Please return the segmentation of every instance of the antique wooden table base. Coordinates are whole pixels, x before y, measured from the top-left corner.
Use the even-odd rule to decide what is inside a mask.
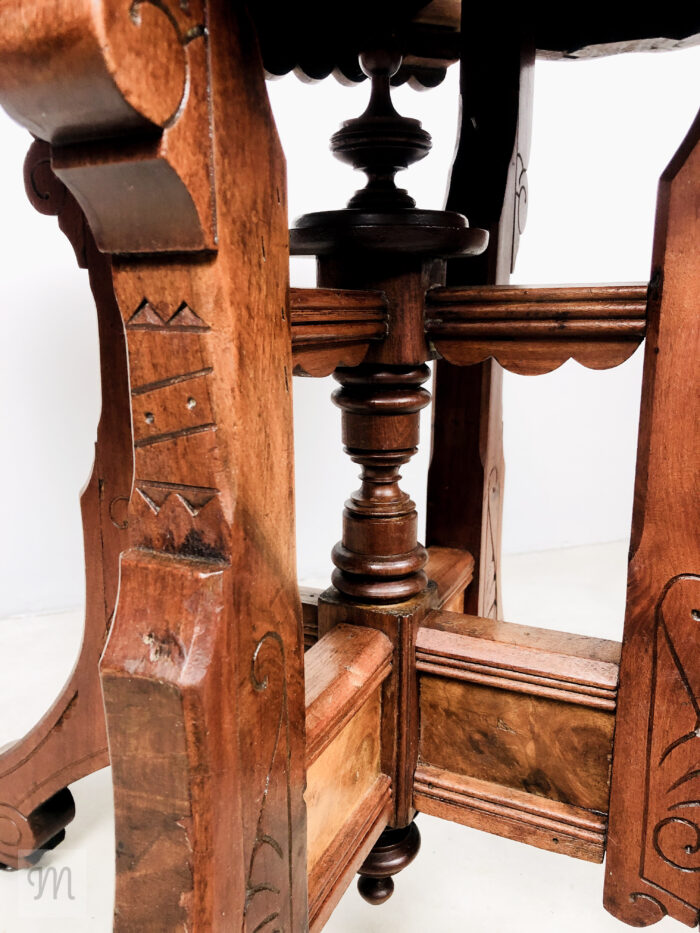
[[[537,21],[525,31],[495,14],[480,17],[454,3],[361,4],[344,14],[293,4],[295,14],[219,0],[19,0],[0,10],[0,103],[36,136],[26,161],[26,189],[37,210],[55,215],[90,277],[99,321],[103,402],[93,477],[83,496],[88,614],[80,660],[61,697],[31,733],[0,753],[0,862],[21,868],[61,841],[75,810],[68,784],[111,761],[116,805],[116,930],[320,930],[357,872],[362,896],[379,904],[392,894],[394,876],[419,853],[418,811],[576,857],[606,862],[605,905],[619,920],[641,927],[668,915],[693,926],[700,910],[700,571],[697,500],[699,395],[691,388],[698,356],[700,146],[697,120],[661,179],[650,285],[524,288],[507,285],[525,218],[534,49],[571,57],[607,53],[633,34],[632,47],[680,44],[691,30],[613,27],[567,38]],[[597,370],[621,364],[647,338],[626,622],[622,644],[500,622],[501,367],[524,374],[548,373],[570,357]],[[334,69],[349,81],[372,80],[369,109],[335,133],[331,148],[369,178],[345,208],[303,216],[291,231],[291,251],[318,256],[318,288],[289,290],[285,166],[265,92],[264,75],[294,69],[320,79]],[[292,375],[321,376],[333,372],[346,452],[361,469],[361,486],[346,502],[331,588],[299,593],[295,576],[291,406]],[[446,210],[419,210],[394,181],[396,171],[429,154],[429,133],[392,107],[391,82],[437,83],[456,58],[461,62],[462,121]],[[417,542],[415,505],[399,485],[399,469],[415,453],[431,358],[434,364],[432,458],[428,481],[427,548]]]

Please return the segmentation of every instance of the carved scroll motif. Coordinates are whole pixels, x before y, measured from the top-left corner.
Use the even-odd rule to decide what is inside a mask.
[[[700,638],[700,576],[684,574],[673,578],[665,588],[657,606],[652,696],[649,718],[651,744],[646,779],[645,835],[641,876],[651,883],[676,896],[690,907],[700,909],[700,670],[696,659]]]

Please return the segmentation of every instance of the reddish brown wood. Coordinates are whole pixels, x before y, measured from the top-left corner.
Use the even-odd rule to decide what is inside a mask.
[[[93,472],[81,497],[86,563],[86,600],[85,631],[78,661],[59,697],[34,728],[0,755],[0,862],[15,867],[28,864],[27,857],[38,847],[50,847],[62,838],[65,825],[74,817],[73,799],[66,786],[109,763],[98,666],[117,598],[119,553],[127,540],[127,505],[131,488],[131,440],[126,352],[122,324],[112,287],[110,258],[99,252],[75,200],[51,170],[49,145],[36,140],[29,151],[25,164],[25,182],[30,201],[42,213],[57,216],[60,227],[72,243],[80,266],[88,269],[97,312],[100,347],[102,410],[97,432]]]
[[[326,634],[305,657],[306,705],[306,756],[307,766],[318,757],[370,694],[374,692],[390,673],[393,649],[390,641],[378,631],[357,626],[339,625]]]
[[[467,213],[472,223],[490,230],[489,248],[483,256],[468,260],[452,259],[448,262],[447,285],[454,286],[506,283],[514,264],[527,213],[527,165],[529,153],[534,62],[534,49],[518,17],[506,23],[497,9],[485,13],[465,7],[461,39],[461,114],[460,140],[452,172],[447,207]],[[465,609],[475,615],[497,618],[501,617],[500,560],[504,468],[502,444],[502,370],[494,361],[460,370],[440,360],[435,366],[432,450],[428,482],[426,544],[469,550],[475,558],[474,582],[467,593]]]
[[[536,847],[592,862],[602,862],[605,850],[606,818],[602,815],[589,810],[515,789],[496,782],[485,781],[420,763],[415,774],[415,806],[423,813],[475,828]]]
[[[595,861],[603,859],[620,646],[616,643],[445,612],[432,612],[417,631],[416,651],[421,715],[419,761],[414,783],[414,804],[419,810],[555,851]]]
[[[474,559],[469,552],[448,548],[433,547],[428,549],[428,561],[425,569],[429,579],[435,582],[437,589],[437,608],[453,611],[463,611],[465,591],[473,579]]]
[[[292,349],[295,375],[326,376],[339,366],[355,366],[362,362],[372,342],[383,340],[387,335],[386,300],[381,292],[328,289],[306,289],[294,288],[290,290],[289,307],[292,329]]]
[[[522,374],[537,374],[551,371],[570,358],[595,370],[617,366],[632,354],[644,337],[646,320],[647,286],[609,286],[555,287],[480,286],[432,289],[427,295],[426,332],[439,354],[453,364],[472,365],[493,357],[505,369]]]
[[[26,0],[3,19],[0,97],[24,123],[54,143],[55,169],[79,199],[102,248],[121,254],[112,260],[114,291],[127,334],[132,399],[134,488],[128,515],[129,548],[122,558],[118,609],[101,667],[115,788],[118,857],[115,929],[211,930],[221,923],[251,932],[273,916],[280,928],[302,930],[307,924],[304,701],[301,614],[295,576],[291,450],[291,342],[289,321],[282,317],[288,294],[288,242],[284,163],[268,104],[255,37],[244,13],[219,0],[124,7],[112,1],[62,0],[56,8]],[[218,241],[210,221],[217,214]]]
[[[618,919],[643,927],[668,915],[693,926],[700,918],[700,824],[697,816],[700,791],[700,664],[698,658],[700,627],[700,538],[698,520],[698,431],[700,404],[696,378],[700,344],[697,308],[700,291],[700,235],[696,211],[700,190],[700,115],[660,180],[643,382],[638,461],[613,772],[605,898],[605,905]]]
[[[344,595],[368,601],[395,602],[412,597],[423,590],[428,580],[423,569],[427,561],[427,552],[417,542],[417,515],[414,502],[399,487],[399,469],[417,450],[420,410],[430,402],[429,393],[420,386],[430,376],[427,366],[397,368],[364,366],[356,369],[336,370],[335,377],[343,387],[334,393],[333,400],[343,411],[343,442],[352,460],[362,466],[362,487],[347,501],[343,516],[343,539],[333,550],[333,583]]]
[[[391,671],[392,644],[379,632],[366,627],[337,625],[306,653],[305,660],[307,745],[307,788],[305,797],[308,811],[309,918],[311,929],[320,929],[389,819],[391,806],[391,781],[381,770],[382,684]]]

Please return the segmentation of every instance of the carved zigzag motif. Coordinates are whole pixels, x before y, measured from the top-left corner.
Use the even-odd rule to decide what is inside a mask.
[[[146,298],[144,298],[127,322],[126,327],[130,329],[157,330],[161,331],[176,330],[183,330],[191,332],[200,332],[209,331],[209,327],[186,302],[182,302],[172,314],[157,307]]]
[[[219,494],[219,490],[215,488],[191,486],[161,482],[136,480],[136,489],[154,513],[158,514],[172,494],[183,504],[190,514],[194,517],[213,499]]]

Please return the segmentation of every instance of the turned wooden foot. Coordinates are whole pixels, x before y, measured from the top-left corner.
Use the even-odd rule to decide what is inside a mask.
[[[382,834],[359,870],[358,889],[364,900],[373,905],[380,905],[390,898],[394,890],[394,884],[392,876],[397,874],[411,863],[419,852],[421,842],[420,833],[414,821],[404,828],[385,830]]]

